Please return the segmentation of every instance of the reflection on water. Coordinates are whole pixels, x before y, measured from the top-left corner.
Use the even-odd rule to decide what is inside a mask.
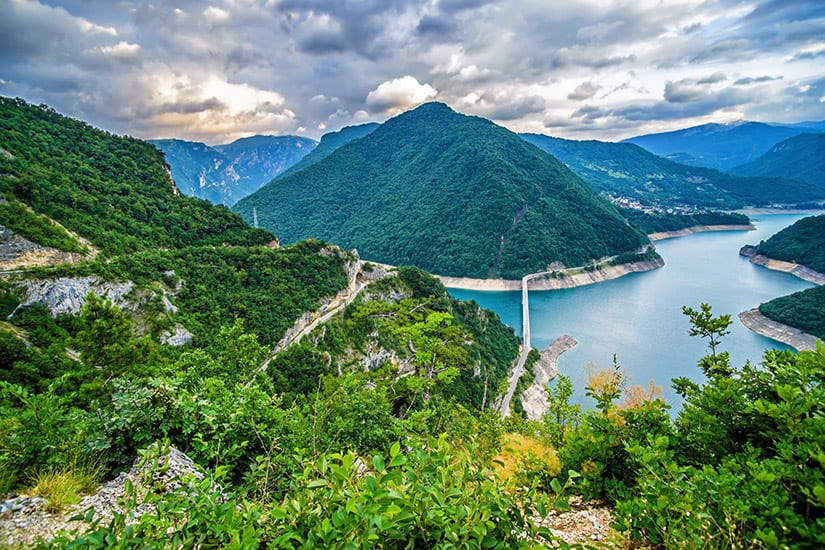
[[[572,289],[530,292],[530,301],[532,345],[541,349],[563,334],[571,334],[580,344],[560,357],[559,370],[573,379],[577,394],[574,399],[588,406],[593,406],[583,391],[589,368],[611,366],[614,354],[628,376],[630,384],[646,385],[650,379],[663,388],[665,400],[678,407],[678,398],[670,387],[670,379],[683,375],[700,382],[702,375],[695,363],[706,351],[706,341],[688,335],[689,323],[681,311],[683,304],[697,309],[702,301],[711,304],[714,314],[731,314],[734,321],[729,335],[722,340],[722,349],[730,353],[734,365],[741,366],[747,361],[759,362],[765,349],[787,347],[751,332],[738,321],[737,314],[777,297],[813,286],[791,275],[755,266],[738,255],[739,247],[765,239],[804,216],[783,214],[753,216],[756,231],[708,232],[657,242],[656,247],[665,260],[666,266],[654,271],[629,275],[612,281]],[[499,314],[504,322],[521,332],[520,292],[482,292],[451,289],[450,294],[461,299],[471,299]]]

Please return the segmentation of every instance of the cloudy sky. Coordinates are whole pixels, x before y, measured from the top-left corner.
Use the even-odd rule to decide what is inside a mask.
[[[427,100],[441,100],[460,112],[485,116],[511,129],[572,138],[617,140],[639,134],[740,119],[781,122],[825,119],[825,0],[781,0],[210,0],[0,0],[0,95],[19,96],[113,132],[145,138],[176,137],[215,144],[258,133],[303,135],[315,138],[346,125],[384,119]]]

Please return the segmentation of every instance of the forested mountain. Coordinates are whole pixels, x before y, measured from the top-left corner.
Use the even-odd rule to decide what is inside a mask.
[[[364,123],[366,124],[345,127],[338,131],[324,134],[316,148],[297,163],[282,173],[283,177],[300,170],[325,158],[342,146],[353,140],[363,137],[369,134],[380,125],[377,123]]]
[[[825,199],[825,192],[813,185],[780,178],[778,174],[764,174],[778,177],[740,178],[708,168],[684,165],[654,154],[633,143],[616,143],[596,141],[576,141],[536,134],[522,134],[521,137],[559,159],[585,180],[599,190],[613,195],[634,198],[647,205],[656,206],[692,206],[731,209],[757,205],[792,204]],[[763,175],[755,172],[753,176]]]
[[[225,207],[215,207],[203,200],[181,196],[170,178],[161,153],[150,144],[136,139],[118,137],[93,128],[82,122],[64,117],[48,107],[30,105],[19,99],[0,98],[0,174],[0,192],[5,200],[4,211],[15,210],[15,215],[4,214],[4,222],[25,236],[34,219],[25,206],[37,214],[45,215],[85,238],[107,255],[133,252],[138,250],[209,244],[263,244],[274,239],[270,232],[253,229]]]
[[[630,138],[623,141],[637,144],[651,152],[683,164],[706,167],[725,171],[757,159],[777,143],[796,135],[810,131],[822,132],[822,122],[811,122],[786,125],[755,122],[738,122],[727,124],[718,124],[712,123],[675,131],[643,135]]]
[[[276,232],[285,243],[313,237],[356,248],[364,258],[399,265],[413,265],[442,275],[515,278],[544,269],[552,262],[560,261],[569,266],[579,266],[597,258],[629,252],[647,243],[645,236],[628,226],[614,207],[557,160],[507,130],[481,118],[460,115],[441,103],[430,103],[391,119],[365,136],[338,149],[323,160],[274,181],[237,204],[234,210],[249,220],[255,207],[260,225]]]
[[[253,192],[300,160],[318,145],[312,139],[294,136],[253,136],[222,145],[210,146],[200,143],[174,139],[148,140],[162,151],[171,170],[172,177],[180,190],[187,195],[206,199],[213,203],[229,205]]]
[[[770,176],[783,177],[803,181],[825,188],[825,133],[812,134],[807,133],[798,135],[778,143],[762,156],[751,162],[736,167],[730,170],[731,174]]]

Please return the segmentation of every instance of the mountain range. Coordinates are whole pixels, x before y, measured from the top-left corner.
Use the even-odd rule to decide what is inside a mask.
[[[792,137],[774,145],[770,150],[760,157],[753,161],[733,168],[731,174],[773,176],[789,178],[810,183],[825,189],[825,134],[812,134],[806,133]]]
[[[755,122],[741,122],[726,124],[711,123],[674,131],[642,135],[626,139],[624,142],[634,143],[657,155],[663,156],[680,163],[726,171],[738,166],[755,160],[779,142],[802,133],[825,133],[825,121],[816,121],[786,125]]]
[[[825,199],[825,190],[807,181],[795,181],[779,177],[788,175],[780,169],[770,174],[755,170],[748,173],[749,177],[739,177],[708,168],[684,165],[654,154],[635,144],[626,142],[576,141],[536,134],[522,134],[521,137],[557,158],[597,189],[611,195],[635,198],[644,204],[663,206],[694,206],[731,209],[757,205],[792,204]]]
[[[373,122],[359,125],[345,127],[337,131],[324,134],[321,138],[319,143],[312,151],[282,173],[283,176],[296,172],[324,159],[342,146],[353,140],[358,139],[367,135],[376,129],[380,124]]]
[[[392,118],[363,137],[348,142],[329,155],[299,171],[282,176],[236,204],[234,210],[250,221],[255,209],[260,225],[275,232],[284,243],[313,237],[356,248],[365,259],[398,265],[413,265],[435,273],[454,276],[519,278],[527,273],[543,270],[557,260],[568,266],[579,266],[598,258],[630,252],[648,243],[645,236],[627,224],[616,209],[559,161],[489,120],[459,114],[442,103],[429,103]]]
[[[228,144],[211,146],[201,143],[174,139],[148,140],[163,152],[171,170],[172,177],[180,191],[187,195],[206,199],[215,204],[231,205],[251,193],[300,160],[317,146],[317,142],[308,138],[293,136],[276,136],[259,135],[240,139]]]

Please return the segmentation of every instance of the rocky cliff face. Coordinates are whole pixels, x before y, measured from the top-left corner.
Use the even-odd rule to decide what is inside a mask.
[[[127,299],[135,285],[132,281],[120,282],[105,282],[94,276],[85,277],[62,277],[55,279],[26,279],[21,281],[16,289],[21,298],[21,302],[17,309],[34,304],[40,304],[46,306],[53,316],[61,313],[78,314],[86,302],[85,298],[90,292],[102,298],[108,299],[120,308],[133,311],[135,307],[134,301]]]
[[[80,254],[62,251],[54,248],[39,245],[20,236],[4,226],[0,225],[0,271],[12,271],[32,267],[58,265],[64,263],[74,263],[88,258]]]

